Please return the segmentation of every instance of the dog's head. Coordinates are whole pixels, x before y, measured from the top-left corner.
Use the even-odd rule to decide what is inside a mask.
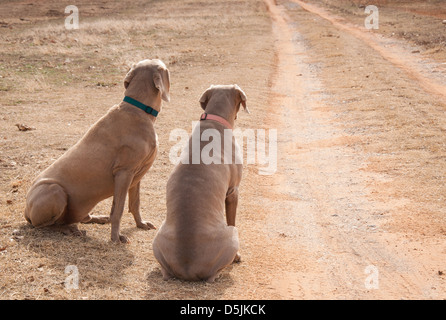
[[[247,99],[246,95],[240,87],[236,84],[232,85],[211,85],[202,95],[199,101],[203,110],[207,110],[208,105],[212,105],[212,108],[228,108],[229,105],[232,109],[222,113],[228,116],[232,115],[233,119],[237,119],[237,115],[240,109],[240,105],[242,105],[245,111],[249,114],[249,110],[246,104]],[[208,103],[213,100],[217,103]]]
[[[147,59],[134,64],[127,74],[124,80],[124,85],[125,89],[134,92],[152,94],[153,91],[157,91],[162,100],[169,102],[170,100],[170,76],[169,71],[165,65],[161,60],[155,59],[151,60]]]

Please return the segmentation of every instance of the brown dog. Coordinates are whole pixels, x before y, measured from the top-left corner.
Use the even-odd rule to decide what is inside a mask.
[[[246,95],[236,84],[227,86],[212,86],[204,92],[200,100],[201,106],[205,111],[198,126],[194,130],[184,157],[172,172],[167,183],[167,213],[166,218],[155,237],[153,243],[154,254],[161,266],[164,280],[173,277],[192,281],[203,280],[213,282],[223,268],[240,259],[238,234],[235,224],[236,212],[238,197],[238,187],[240,183],[242,174],[241,155],[231,131],[241,103],[247,112],[246,105]],[[218,146],[223,151],[216,155],[214,150],[212,157],[214,164],[202,158],[197,162],[195,158],[197,152],[203,155],[207,143],[200,140],[207,132],[218,133],[222,138]],[[198,137],[198,149],[194,150],[194,140]]]
[[[27,195],[25,214],[26,220],[36,227],[55,226],[64,232],[81,234],[77,226],[79,222],[90,222],[105,223],[111,221],[111,239],[115,242],[128,242],[128,238],[120,234],[120,223],[127,193],[129,194],[129,210],[133,215],[138,227],[145,229],[155,229],[152,224],[141,219],[140,210],[140,180],[151,166],[157,153],[158,143],[154,127],[156,116],[161,108],[161,100],[169,101],[169,92],[170,86],[169,71],[161,60],[143,60],[133,66],[124,79],[125,93],[126,98],[118,105],[113,106],[108,113],[92,126],[83,138],[36,178]],[[113,203],[110,216],[90,216],[89,213],[97,203],[113,195]]]

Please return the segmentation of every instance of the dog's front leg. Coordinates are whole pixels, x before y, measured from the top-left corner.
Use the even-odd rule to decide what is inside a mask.
[[[136,223],[137,227],[140,228],[147,230],[153,229],[157,229],[154,225],[149,222],[145,221],[143,221],[140,212],[140,182],[137,183],[137,184],[129,189],[129,211],[132,213]]]
[[[226,220],[228,226],[235,226],[236,213],[238,201],[238,187],[235,187],[229,190],[228,191],[225,201]]]
[[[124,208],[127,193],[129,189],[133,176],[130,172],[123,170],[117,171],[114,175],[114,188],[113,203],[110,217],[111,223],[111,240],[114,242],[119,242],[126,243],[130,241],[127,237],[120,234],[120,224]]]
[[[232,226],[235,228],[236,213],[238,202],[238,187],[234,187],[233,189],[228,190],[227,197],[226,195],[225,203],[226,219],[228,226]],[[237,252],[234,257],[233,262],[240,262],[241,258],[241,255]]]

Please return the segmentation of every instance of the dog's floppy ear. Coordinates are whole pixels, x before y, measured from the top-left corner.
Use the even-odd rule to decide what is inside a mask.
[[[168,69],[164,68],[158,68],[157,73],[156,71],[153,75],[153,80],[156,88],[160,91],[162,100],[169,102],[170,100],[170,74]]]
[[[241,103],[245,111],[249,114],[251,113],[247,107],[246,103],[247,99],[246,95],[242,89],[237,85],[235,84],[234,86],[240,99],[240,103]]]
[[[129,85],[129,84],[134,76],[134,72],[136,64],[133,64],[133,65],[126,75],[124,79],[124,85],[125,89],[127,89]]]
[[[210,88],[209,88],[204,92],[199,100],[200,103],[203,110],[205,110],[208,102],[210,98],[212,92],[211,91],[212,87],[213,88],[212,84]]]

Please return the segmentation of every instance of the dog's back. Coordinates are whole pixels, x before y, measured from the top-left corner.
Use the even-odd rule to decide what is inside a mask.
[[[108,112],[93,125],[79,141],[49,167],[37,176],[28,193],[27,209],[25,207],[25,218],[34,225],[30,216],[30,206],[34,206],[34,210],[39,211],[39,219],[45,219],[40,212],[45,209],[40,209],[33,205],[33,193],[41,195],[50,192],[40,189],[58,185],[60,190],[66,193],[67,202],[64,207],[63,216],[58,217],[59,221],[49,221],[45,224],[51,224],[55,222],[66,224],[80,222],[97,203],[113,195],[114,182],[112,169],[116,161],[116,155],[120,149],[128,145],[125,139],[133,139],[132,144],[135,145],[136,135],[130,131],[137,130],[141,136],[141,131],[146,130],[146,137],[141,137],[141,147],[133,149],[144,154],[144,149],[155,148],[152,146],[148,147],[146,141],[156,141],[154,137],[147,138],[150,134],[149,130],[151,123],[146,121],[138,126],[140,119],[127,114],[127,110],[122,110],[121,106],[115,105]],[[138,157],[131,157],[137,160]]]
[[[167,209],[166,219],[156,235],[153,245],[155,256],[163,267],[170,275],[181,279],[194,281],[201,280],[213,281],[220,270],[232,262],[238,250],[238,237],[236,227],[228,226],[225,220],[225,199],[234,177],[241,175],[241,165],[229,164],[223,164],[224,153],[220,164],[192,164],[192,155],[189,164],[180,163],[176,166],[167,183],[166,199]],[[210,127],[206,125],[196,129],[202,132]],[[189,146],[193,143],[191,138]],[[202,144],[200,150],[206,145]]]

